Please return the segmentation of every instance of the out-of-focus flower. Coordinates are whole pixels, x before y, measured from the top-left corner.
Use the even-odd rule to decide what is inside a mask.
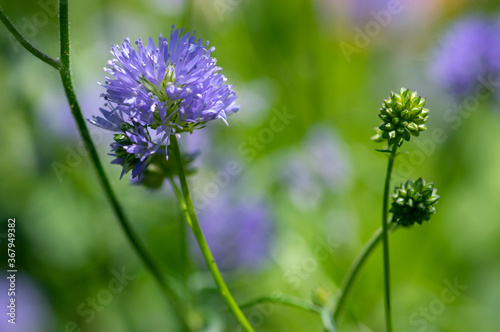
[[[236,201],[228,196],[220,194],[222,196],[214,198],[208,206],[199,213],[200,224],[209,246],[220,269],[225,271],[247,269],[258,269],[264,264],[269,254],[273,231],[271,214],[268,206],[264,201],[251,199],[247,200]],[[193,250],[197,252],[201,262],[201,253],[192,238]]]
[[[305,160],[301,153],[295,153],[284,158],[283,162],[283,166],[279,168],[280,175],[283,185],[288,192],[294,206],[306,210],[316,208],[324,194],[323,190],[316,176],[312,171],[306,158]]]
[[[393,214],[392,221],[404,226],[411,226],[416,222],[420,224],[424,221],[429,221],[431,216],[436,211],[434,206],[437,202],[439,197],[433,183],[427,183],[421,178],[420,178],[414,182],[410,180],[396,188],[395,192],[392,196],[393,200],[391,211]]]
[[[341,141],[333,128],[322,124],[317,124],[312,126],[306,135],[302,148],[298,151],[294,151],[288,156],[284,158],[284,162],[280,167],[279,172],[285,186],[289,191],[291,197],[295,205],[306,209],[314,207],[319,203],[325,190],[335,192],[341,190],[349,180],[350,176],[350,166],[347,158],[342,148]]]
[[[433,0],[405,1],[383,0],[316,0],[318,8],[317,15],[327,24],[338,28],[339,21],[344,21],[349,27],[356,26],[365,32],[367,23],[370,27],[371,31],[375,31],[377,24],[381,30],[386,29],[399,34],[404,33],[405,38],[416,35],[427,27],[432,26],[432,22],[440,17],[440,13],[445,6],[442,2]],[[331,18],[336,16],[336,20]]]
[[[429,110],[425,108],[425,99],[418,96],[416,91],[412,92],[405,88],[401,88],[399,95],[392,92],[389,99],[384,100],[378,116],[384,121],[378,128],[376,134],[372,139],[376,141],[388,140],[388,144],[391,146],[394,144],[401,146],[404,140],[409,141],[411,136],[419,136],[420,131],[426,130],[425,122],[427,122]]]
[[[196,40],[195,36],[172,28],[169,40],[160,35],[157,46],[150,37],[146,46],[141,40],[136,41],[137,51],[127,38],[121,46],[113,46],[111,52],[115,58],[108,62],[108,67],[104,69],[111,77],[107,77],[105,84],[106,92],[103,96],[107,102],[104,108],[99,109],[103,115],[90,120],[93,124],[116,133],[115,142],[111,144],[113,155],[117,157],[111,162],[123,166],[122,176],[132,169],[132,177],[137,177],[143,173],[152,157],[160,149],[167,149],[170,135],[202,128],[206,122],[220,118],[227,124],[227,116],[237,111],[240,107],[235,105],[236,95],[230,85],[225,84],[226,80],[211,53],[215,48],[208,48],[208,42],[203,46],[201,39]]]
[[[490,77],[496,77],[500,76],[500,63],[498,60],[500,57],[500,25],[491,18],[476,15],[463,18],[450,27],[442,39],[440,45],[435,49],[430,68],[430,73],[433,78],[443,89],[447,91],[455,97],[461,98],[473,93],[473,89],[480,83],[480,79],[486,80]]]
[[[311,168],[315,174],[319,177],[321,181],[331,189],[336,190],[343,187],[347,179],[350,172],[350,166],[341,145],[341,141],[334,129],[330,127],[320,124],[316,124],[310,128],[306,137],[306,149],[312,158],[309,159]]]
[[[370,20],[374,20],[373,13],[388,8],[389,4],[392,0],[351,0],[347,2],[347,11],[348,17],[352,20],[356,22],[365,22]]]
[[[0,331],[33,332],[33,331],[42,332],[56,331],[53,313],[50,309],[50,305],[41,291],[31,279],[17,272],[15,278],[15,297],[9,297],[8,292],[10,285],[9,274],[3,275],[0,279],[0,286],[4,291],[1,292],[0,299],[2,306],[4,312],[0,321]],[[10,298],[15,298],[15,325],[8,322],[11,318],[8,314],[11,310],[6,306],[10,305]]]

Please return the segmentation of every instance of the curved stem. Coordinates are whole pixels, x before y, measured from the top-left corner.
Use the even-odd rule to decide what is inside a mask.
[[[17,30],[13,24],[3,12],[2,8],[0,8],[0,20],[5,26],[15,39],[28,51],[33,55],[54,68],[58,70],[62,69],[62,64],[59,59],[55,59],[47,55],[39,50],[34,46]]]
[[[389,250],[388,227],[388,205],[390,185],[392,170],[394,162],[396,156],[397,144],[393,144],[389,158],[389,159],[385,183],[383,201],[382,226],[383,250],[384,272],[385,307],[386,332],[393,332],[392,321],[391,303],[390,292],[390,267]]]
[[[249,308],[255,305],[262,303],[276,303],[291,307],[318,314],[321,312],[321,308],[315,304],[310,301],[297,297],[289,295],[285,295],[281,294],[279,297],[268,295],[262,296],[240,305],[241,309]]]
[[[368,258],[373,251],[380,242],[382,238],[382,227],[380,227],[372,236],[365,245],[362,250],[355,259],[351,265],[347,273],[342,282],[339,293],[336,298],[335,305],[334,314],[334,320],[338,323],[340,313],[349,292],[357,275]],[[396,224],[392,224],[389,229],[389,233],[395,230],[399,226]]]
[[[184,264],[183,269],[183,274],[185,283],[189,276],[188,259],[189,261],[187,245],[186,231],[182,215],[179,219],[179,227],[180,231],[179,233],[181,245],[180,246],[183,263]],[[179,189],[172,176],[170,175],[168,178],[171,185],[175,192],[177,197],[180,197],[181,193]],[[181,206],[183,213],[186,213],[187,209],[185,206]]]
[[[162,291],[169,301],[173,302],[171,306],[179,317],[180,323],[184,331],[189,331],[187,323],[181,318],[183,316],[179,309],[180,300],[178,296],[171,287],[167,284],[154,260],[131,227],[120,205],[105,173],[96,149],[90,135],[81,111],[74,89],[71,76],[69,31],[68,4],[68,0],[62,0],[59,2],[60,18],[60,55],[62,66],[60,69],[60,74],[63,86],[74,118],[87,150],[90,154],[91,160],[96,170],[99,179],[107,198],[112,207],[121,226],[127,238],[138,255],[142,260],[146,267],[150,270]]]
[[[190,228],[193,228],[191,219],[190,214],[183,196],[177,185],[172,177],[169,177],[170,183],[178,199],[181,210]]]
[[[182,196],[177,189],[176,193],[180,202],[186,220],[190,226],[197,241],[204,258],[220,293],[234,316],[246,332],[254,332],[253,328],[244,315],[229,290],[219,270],[212,254],[199,225],[190,195],[181,155],[177,139],[175,135],[170,135],[170,146],[173,151],[178,170],[178,174],[181,186]]]

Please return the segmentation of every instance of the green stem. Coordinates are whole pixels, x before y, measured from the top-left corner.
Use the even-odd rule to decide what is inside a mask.
[[[380,227],[372,236],[365,245],[362,250],[355,259],[351,265],[346,275],[343,280],[338,294],[335,301],[334,318],[338,325],[340,312],[344,304],[350,290],[357,275],[368,258],[373,251],[380,242],[382,238],[382,227]],[[393,231],[397,228],[397,224],[392,224],[389,229],[389,233]]]
[[[188,212],[183,200],[179,200],[179,204],[181,205],[182,215],[179,219],[178,227],[179,227],[180,244],[181,256],[183,266],[182,267],[182,271],[184,279],[184,286],[187,291],[187,280],[189,276],[189,270],[190,270],[188,253],[187,244],[187,236],[184,221],[182,220],[184,215]],[[182,197],[179,189],[175,181],[172,176],[169,176],[169,181],[177,197]]]
[[[310,301],[297,297],[289,295],[285,295],[281,294],[278,298],[271,295],[262,296],[257,298],[253,300],[240,305],[241,309],[249,308],[255,305],[262,303],[276,303],[302,310],[315,313],[320,315],[321,308],[315,304]]]
[[[199,225],[190,195],[179,146],[175,135],[170,135],[170,147],[173,151],[178,170],[178,174],[181,186],[182,196],[178,190],[176,192],[183,212],[186,220],[190,226],[197,241],[201,251],[218,289],[233,315],[246,332],[254,332],[253,328],[238,306],[227,286],[219,270],[212,254]]]
[[[389,158],[386,176],[384,191],[383,203],[382,224],[383,251],[384,271],[385,306],[386,332],[393,332],[390,291],[390,264],[389,253],[388,224],[388,205],[390,185],[392,170],[394,162],[396,156],[397,144],[393,144]]]
[[[47,55],[39,50],[34,46],[17,30],[13,24],[4,13],[0,7],[0,21],[5,25],[8,30],[17,41],[28,51],[33,55],[54,68],[60,70],[62,66],[60,59],[55,59]]]
[[[88,130],[75,94],[71,76],[70,57],[69,23],[68,0],[60,0],[59,4],[60,16],[60,59],[55,59],[41,52],[23,37],[8,18],[7,18],[0,7],[0,20],[23,47],[36,57],[59,71],[62,82],[70,107],[73,116],[96,171],[106,196],[114,211],[127,238],[138,255],[157,281],[163,293],[169,301],[173,302],[172,306],[179,318],[181,327],[183,331],[190,331],[188,325],[184,319],[182,313],[179,309],[180,298],[166,282],[162,276],[159,268],[129,224],[121,207],[112,189],[105,173],[94,145]]]
[[[162,291],[169,301],[173,302],[171,306],[179,317],[180,323],[184,331],[189,331],[187,323],[182,319],[183,315],[179,310],[180,299],[174,291],[165,281],[159,268],[130,225],[120,205],[105,173],[96,149],[92,140],[81,111],[74,89],[71,75],[70,56],[69,21],[68,0],[61,0],[59,3],[60,16],[60,55],[62,67],[60,69],[60,74],[62,82],[71,110],[73,116],[96,171],[107,198],[110,203],[125,234],[134,249],[145,265],[153,275]]]

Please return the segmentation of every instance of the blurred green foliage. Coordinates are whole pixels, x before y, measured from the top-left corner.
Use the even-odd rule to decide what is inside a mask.
[[[308,298],[319,284],[335,291],[356,253],[380,224],[382,195],[386,158],[373,150],[381,146],[369,141],[378,122],[377,113],[383,98],[404,86],[425,97],[430,111],[429,130],[402,147],[407,151],[421,151],[397,158],[393,185],[420,176],[435,183],[441,198],[430,224],[400,230],[390,237],[394,316],[396,331],[497,331],[500,327],[500,210],[496,206],[500,191],[500,117],[493,102],[482,102],[478,108],[460,113],[463,121],[457,129],[443,119],[443,113],[454,106],[429,80],[426,70],[432,51],[449,22],[467,12],[497,8],[496,2],[428,1],[408,7],[348,61],[338,45],[353,41],[355,26],[363,27],[364,23],[350,21],[338,2],[324,0],[308,1],[193,1],[190,13],[185,13],[183,1],[90,0],[70,3],[72,61],[75,83],[86,117],[97,113],[100,103],[98,82],[105,81],[102,68],[110,57],[109,47],[128,37],[132,40],[169,34],[171,24],[182,25],[217,47],[214,55],[241,99],[242,110],[229,119],[229,128],[220,123],[210,125],[210,153],[215,156],[190,180],[195,188],[232,158],[240,161],[243,168],[238,187],[241,195],[262,195],[274,209],[276,237],[268,264],[261,270],[228,273],[226,277],[238,302],[275,291]],[[78,151],[79,138],[71,119],[56,72],[17,46],[3,27],[0,34],[1,161],[0,166],[0,234],[6,234],[7,218],[16,217],[18,271],[36,282],[48,304],[38,311],[52,321],[39,331],[66,331],[73,321],[84,331],[171,331],[171,318],[156,285],[126,241],[106,201],[89,160]],[[181,223],[176,202],[169,188],[154,193],[119,180],[120,169],[109,164],[109,136],[97,134],[101,157],[114,187],[136,229],[165,271],[182,281],[188,269],[194,322],[210,321],[214,331],[235,331],[236,325],[200,264],[182,259],[178,234]],[[287,156],[303,149],[308,129],[320,122],[335,131],[350,169],[340,190],[322,190],[311,205],[303,206],[291,198],[289,188],[277,178],[288,168]],[[381,250],[377,250],[362,272],[349,299],[340,331],[382,331],[383,325]],[[34,44],[53,57],[58,53],[58,17],[41,5],[54,2],[34,0],[1,4],[4,11]],[[316,315],[278,306],[250,317],[258,331],[321,331],[321,324]],[[115,272],[124,269],[135,278],[94,317],[79,314],[77,307],[107,287]],[[296,117],[250,158],[238,148],[268,127],[276,111],[285,109]],[[316,261],[316,268],[297,274],[292,271],[313,256],[319,240],[334,239],[336,245],[330,258]],[[452,301],[444,302],[442,295],[453,281],[468,286]],[[57,175],[53,162],[70,165],[70,171]],[[436,129],[445,137],[438,142],[431,140]],[[0,260],[3,273],[6,261],[4,254]]]

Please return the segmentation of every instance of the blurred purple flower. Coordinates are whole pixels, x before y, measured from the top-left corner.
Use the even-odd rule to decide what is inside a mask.
[[[108,62],[108,67],[104,69],[112,78],[107,77],[104,85],[106,92],[103,96],[108,103],[100,111],[104,117],[95,117],[90,121],[97,126],[115,132],[115,142],[111,145],[113,154],[116,158],[111,162],[123,166],[122,176],[132,169],[132,177],[140,176],[147,166],[153,154],[157,153],[158,149],[167,149],[170,135],[202,128],[206,122],[220,118],[227,124],[227,116],[237,111],[240,107],[235,104],[236,96],[231,85],[225,84],[226,78],[218,72],[222,69],[216,65],[216,59],[210,56],[215,47],[208,48],[208,42],[203,46],[201,39],[196,40],[194,35],[177,30],[172,29],[169,40],[159,35],[157,46],[150,37],[146,45],[140,39],[136,42],[137,52],[128,39],[120,46],[114,45],[111,51],[115,58]]]
[[[310,156],[311,168],[319,177],[321,181],[325,183],[330,189],[336,191],[344,186],[349,177],[350,171],[350,166],[347,160],[341,145],[341,141],[333,128],[320,124],[318,124],[311,127],[306,138],[306,148],[309,152]]]
[[[262,267],[269,255],[273,231],[271,214],[266,203],[261,200],[255,200],[235,201],[227,195],[221,195],[212,200],[210,205],[199,213],[200,224],[210,248],[220,269],[227,271],[245,269],[257,269]],[[202,263],[201,253],[195,243],[195,239],[191,237],[192,247]]]
[[[293,151],[285,160],[284,165],[280,168],[280,172],[283,183],[288,188],[290,195],[296,206],[304,208],[313,208],[319,203],[325,189],[332,192],[340,191],[346,185],[350,178],[350,173],[351,167],[342,147],[342,142],[333,128],[322,124],[316,124],[310,128],[303,143],[303,148],[298,151]]]
[[[0,331],[6,332],[10,331],[23,332],[44,332],[55,331],[55,327],[53,314],[50,309],[50,306],[40,290],[31,279],[18,273],[16,274],[15,301],[15,310],[16,314],[15,325],[8,322],[9,316],[5,314],[9,310],[7,307],[10,303],[10,298],[8,295],[9,281],[4,274],[0,279],[0,286],[2,290],[0,297],[1,305],[5,313],[0,321]]]
[[[372,12],[373,11],[377,12],[383,9],[388,9],[388,3],[394,0],[347,0],[347,13],[350,18],[355,22],[363,23],[374,19]]]
[[[435,51],[434,55],[430,68],[431,76],[442,88],[450,93],[455,97],[464,97],[472,93],[474,88],[480,83],[480,78],[485,80],[489,77],[499,77],[500,71],[500,25],[490,18],[476,15],[463,18],[454,24],[445,34],[440,45]]]
[[[288,191],[291,199],[294,205],[295,206],[306,210],[317,206],[323,196],[323,190],[316,180],[316,176],[312,173],[307,160],[301,155],[294,154],[284,159],[284,163],[287,167],[280,167],[281,180]]]
[[[38,121],[42,124],[41,128],[46,131],[48,127],[50,133],[64,140],[65,145],[69,141],[74,142],[81,138],[66,97],[58,93],[59,91],[59,86],[55,87],[50,86],[50,93],[44,94],[41,101],[36,105]],[[93,80],[92,82],[84,82],[83,89],[77,90],[77,95],[84,118],[85,117],[91,116],[94,110],[99,108],[102,104],[98,94],[100,91]],[[94,138],[94,135],[101,137],[102,131],[95,127],[90,127],[89,130]]]

